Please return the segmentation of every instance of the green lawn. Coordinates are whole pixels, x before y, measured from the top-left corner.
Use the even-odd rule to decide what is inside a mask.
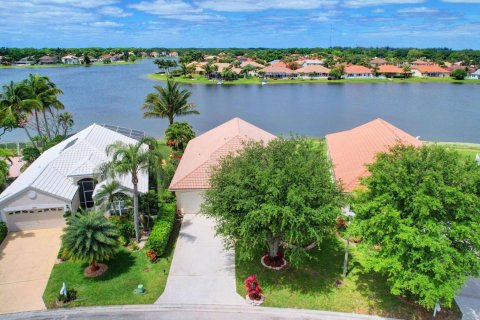
[[[268,84],[289,84],[322,83],[338,84],[339,83],[411,83],[418,82],[423,83],[436,82],[459,83],[465,83],[480,84],[480,80],[464,80],[460,81],[448,77],[444,78],[426,78],[390,79],[351,79],[331,80],[325,79],[296,79],[274,80],[267,80]],[[175,78],[176,81],[181,83],[200,84],[217,84],[217,80],[209,80],[202,76],[195,75],[191,78],[181,76]],[[261,84],[261,80],[255,76],[251,78],[242,78],[232,81],[224,81],[222,85],[249,84]],[[148,77],[155,80],[166,80],[167,76],[164,74],[149,74]]]
[[[343,312],[352,312],[364,314],[372,314],[390,317],[409,319],[431,319],[430,312],[402,301],[390,294],[384,278],[372,272],[366,272],[362,266],[359,255],[354,248],[350,263],[350,271],[343,285],[336,287],[335,282],[341,279],[344,254],[344,244],[336,239],[331,239],[322,246],[322,250],[318,250],[313,254],[313,258],[302,262],[298,268],[293,267],[280,271],[272,271],[265,268],[260,264],[260,252],[256,261],[240,261],[237,255],[236,268],[237,292],[242,296],[246,295],[243,282],[246,277],[252,274],[257,275],[266,298],[265,306],[325,310]],[[442,311],[441,315],[436,319],[457,319],[458,313]]]
[[[63,282],[67,283],[67,288],[74,288],[79,293],[76,301],[70,303],[65,307],[132,304],[149,304],[154,303],[164,290],[166,284],[178,231],[181,223],[177,222],[172,233],[166,252],[156,263],[149,263],[144,250],[129,252],[126,248],[121,248],[113,259],[107,262],[109,269],[105,274],[97,278],[87,278],[83,276],[83,271],[87,264],[85,263],[68,261],[54,266],[44,293],[43,298],[47,308],[57,308],[55,301]],[[146,290],[146,294],[140,295],[132,293],[138,284],[143,284]]]
[[[474,159],[475,159],[476,154],[480,154],[480,144],[471,143],[449,142],[431,142],[437,144],[446,146],[455,150],[461,154],[469,158]]]

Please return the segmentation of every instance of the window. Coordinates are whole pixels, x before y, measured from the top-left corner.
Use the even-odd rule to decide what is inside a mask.
[[[93,193],[95,186],[97,182],[96,180],[89,178],[85,178],[87,179],[83,179],[78,182],[79,187],[79,191],[80,203],[81,208],[86,209],[92,208],[94,205],[93,197]]]

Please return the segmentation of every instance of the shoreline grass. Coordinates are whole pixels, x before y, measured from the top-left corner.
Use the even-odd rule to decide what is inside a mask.
[[[379,78],[363,79],[352,79],[330,80],[324,78],[322,79],[295,79],[267,80],[268,85],[275,84],[273,85],[282,84],[332,84],[355,83],[455,83],[480,84],[480,80],[467,79],[463,80],[456,80],[448,77],[442,78],[419,78],[411,77],[413,78],[377,79]],[[180,83],[196,84],[217,85],[217,80],[209,80],[201,76],[194,76],[191,78],[181,76],[173,78]],[[250,78],[242,78],[231,81],[223,81],[222,85],[261,85],[261,79],[254,77]],[[154,73],[155,74],[148,74],[148,78],[155,80],[164,81],[167,79],[167,75]]]
[[[106,66],[125,65],[131,65],[136,63],[134,62],[112,62],[111,64],[97,63],[93,63],[87,66],[88,65],[80,64],[58,64],[36,65],[32,65],[10,66],[0,66],[0,69],[33,69],[54,68],[60,68],[81,67]]]

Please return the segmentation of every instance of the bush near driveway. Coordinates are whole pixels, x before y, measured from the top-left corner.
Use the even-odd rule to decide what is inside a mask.
[[[155,221],[151,232],[146,244],[146,248],[150,250],[154,250],[158,256],[162,256],[164,254],[167,243],[173,228],[176,210],[176,203],[174,202],[172,203],[168,203],[162,204],[159,215]]]
[[[8,230],[7,226],[5,222],[0,222],[0,244],[2,243],[8,232]]]

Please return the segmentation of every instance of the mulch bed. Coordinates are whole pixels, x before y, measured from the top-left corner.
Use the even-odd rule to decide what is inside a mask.
[[[108,266],[104,264],[100,263],[97,264],[98,268],[96,271],[92,271],[90,266],[87,266],[84,271],[84,275],[85,277],[94,278],[99,276],[103,274],[108,270]]]
[[[278,270],[282,269],[287,266],[287,261],[282,257],[280,257],[270,258],[268,254],[266,255],[264,255],[261,260],[262,264],[268,268]]]

